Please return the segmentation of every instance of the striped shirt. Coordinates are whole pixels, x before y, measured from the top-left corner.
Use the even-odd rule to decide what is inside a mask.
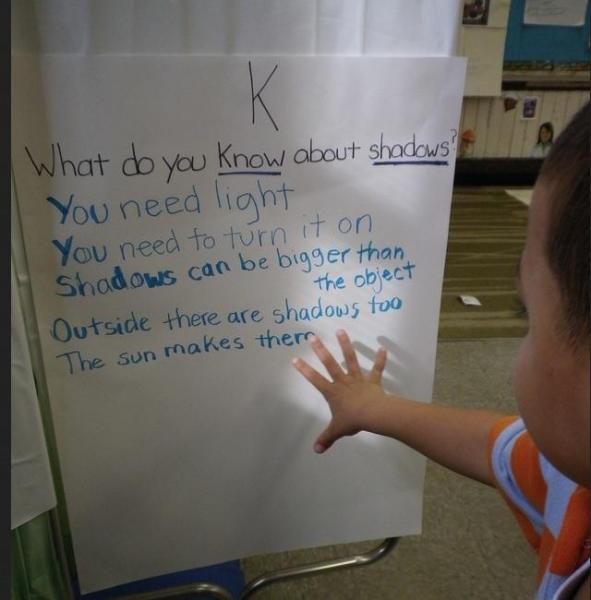
[[[530,545],[537,551],[539,558],[537,580],[538,590],[536,598],[556,600],[570,598],[578,586],[589,573],[591,509],[591,491],[575,483],[553,467],[535,446],[521,419],[514,417],[508,417],[500,420],[492,429],[489,440],[490,465],[494,481],[516,517]]]

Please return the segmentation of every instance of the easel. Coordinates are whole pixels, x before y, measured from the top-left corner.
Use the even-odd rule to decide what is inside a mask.
[[[250,598],[260,590],[272,584],[300,577],[317,575],[322,573],[371,564],[383,558],[391,552],[400,538],[388,538],[376,548],[366,553],[334,560],[321,561],[316,563],[283,569],[261,575],[248,583],[240,594],[240,600],[246,600]],[[203,583],[193,584],[168,588],[153,592],[123,596],[119,600],[146,600],[185,599],[206,595],[219,600],[233,600],[233,596],[223,587],[215,584]]]
[[[63,13],[59,19],[50,19],[43,23],[42,17],[49,8],[46,7],[36,15],[38,23],[33,19],[30,23],[30,16],[27,2],[15,3],[19,10],[15,17],[16,22],[28,26],[17,28],[13,39],[21,37],[20,44],[24,49],[37,48],[43,53],[47,47],[51,48],[54,40],[66,40],[60,47],[66,53],[79,51],[78,42],[83,39],[104,40],[97,50],[103,53],[108,45],[105,40],[116,40],[116,48],[123,52],[132,54],[136,51],[133,47],[134,36],[127,36],[128,41],[120,45],[121,35],[119,29],[121,19],[104,17],[110,13],[103,8],[97,13],[100,18],[94,22],[90,19],[81,19],[75,30],[81,35],[69,36],[62,36],[62,26],[66,30],[76,20],[77,12],[72,13],[67,3],[57,2],[51,9]],[[382,558],[391,552],[398,540],[397,538],[388,538],[375,550],[361,555],[281,570],[265,574],[248,583],[242,592],[241,599],[249,598],[260,589],[274,583],[291,579],[297,577],[335,571],[344,568],[370,564]],[[422,11],[411,8],[421,17],[417,21],[417,25],[422,24],[430,15],[434,15],[427,28],[418,28],[416,37],[423,40],[425,54],[436,54],[443,50],[453,54],[456,45],[458,21],[459,5],[457,14],[453,9],[454,0],[445,0],[449,13],[441,23],[441,13],[434,11]],[[128,596],[126,600],[156,600],[160,599],[186,597],[190,594],[197,596],[209,595],[213,597],[226,599],[232,597],[220,586],[204,583],[192,585],[165,589],[147,594]],[[258,45],[258,30],[250,30],[250,23],[263,19],[248,20],[246,25],[232,32],[240,37],[244,48],[245,41],[254,47]],[[275,41],[280,53],[307,53],[307,39],[301,35],[301,47],[293,49],[291,37],[288,39],[284,50],[279,37]],[[52,523],[58,534],[58,550],[67,581],[71,581],[68,575],[62,540],[56,511],[52,511]],[[35,326],[30,330],[32,346],[34,350],[33,361],[36,365],[38,374],[43,372]],[[23,275],[20,287],[26,288],[28,314],[34,323],[34,314],[28,286],[28,276],[25,269],[20,271]],[[140,38],[150,36],[143,36],[141,26],[150,25],[150,17],[157,23],[158,12],[148,8],[147,13],[149,18],[133,23],[134,28],[139,25]],[[342,46],[341,36],[338,36],[339,43],[338,49],[342,54],[356,53],[357,37],[350,36],[350,46]],[[157,39],[168,40],[178,37],[170,26],[166,30],[165,24],[160,24],[161,34]],[[160,49],[158,41],[151,41],[148,49],[150,53],[169,52],[169,48],[165,41]],[[182,23],[182,31],[190,41],[192,31],[187,28],[187,19],[180,20],[172,19],[170,23],[177,22]],[[352,4],[346,14],[355,16],[357,7]],[[392,40],[398,40],[396,26],[390,31]],[[431,35],[434,30],[443,31],[444,39]],[[40,22],[44,25],[42,43],[38,28]],[[408,27],[407,21],[403,19],[398,26],[401,32],[403,27]],[[217,46],[212,41],[212,46],[203,50],[216,52]],[[229,20],[236,27],[240,25],[240,19]],[[113,17],[122,8],[113,6]],[[377,32],[381,39],[372,41],[383,43],[383,33]],[[388,6],[384,10],[384,16],[388,16],[390,10]],[[318,29],[312,29],[312,36],[318,36]],[[329,35],[323,40],[325,44],[333,38]],[[268,10],[268,6],[262,6],[261,14]],[[318,37],[310,38],[317,45]],[[165,10],[175,9],[177,7],[171,6]],[[383,45],[379,53],[384,54]],[[43,377],[39,380],[44,387]],[[20,256],[24,258],[24,253],[20,251]],[[45,421],[50,422],[47,416]],[[393,48],[397,45],[393,43]]]

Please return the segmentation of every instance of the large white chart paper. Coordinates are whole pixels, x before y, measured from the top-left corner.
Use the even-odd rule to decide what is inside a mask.
[[[385,385],[402,394],[427,401],[431,398],[440,297],[465,65],[460,58],[125,57],[15,57],[13,64],[13,163],[79,575],[84,593],[141,578],[260,553],[420,532],[424,460],[401,444],[367,434],[344,440],[323,457],[314,454],[311,446],[330,416],[322,398],[289,364],[296,355],[315,362],[306,340],[314,331],[335,349],[334,333],[339,327],[348,330],[368,367],[380,343],[391,350]]]

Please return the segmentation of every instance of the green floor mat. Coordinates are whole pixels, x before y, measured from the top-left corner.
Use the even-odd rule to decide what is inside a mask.
[[[516,269],[525,241],[527,217],[527,207],[510,196],[501,188],[455,188],[453,194],[449,236],[444,278],[439,330],[439,339],[465,339],[507,337],[522,337],[528,329],[522,305],[515,290]],[[475,296],[481,302],[482,306],[465,306],[459,299],[460,295]]]

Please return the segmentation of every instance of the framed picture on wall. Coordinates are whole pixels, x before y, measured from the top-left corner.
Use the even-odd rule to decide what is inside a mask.
[[[464,0],[463,15],[462,23],[465,25],[482,25],[486,26],[488,22],[489,5],[491,0]]]
[[[523,120],[532,120],[537,118],[538,107],[539,101],[539,97],[529,96],[525,96],[523,99],[521,118]]]

